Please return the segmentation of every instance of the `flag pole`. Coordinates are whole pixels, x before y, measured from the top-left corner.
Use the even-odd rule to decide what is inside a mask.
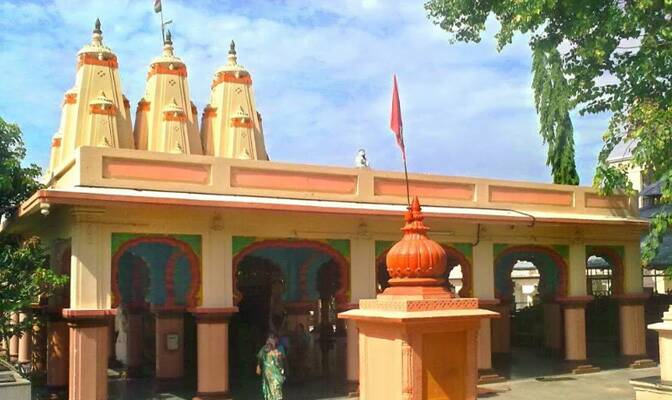
[[[403,160],[406,187],[407,201],[409,211],[411,207],[410,197],[410,193],[409,182],[407,166],[407,161],[405,155],[405,151],[404,153]]]
[[[162,42],[162,44],[166,45],[165,44],[165,27],[162,9],[162,3],[159,13],[160,11],[161,24]]]

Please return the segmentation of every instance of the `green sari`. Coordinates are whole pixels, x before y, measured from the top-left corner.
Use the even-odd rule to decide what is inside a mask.
[[[284,372],[284,356],[278,349],[269,351],[266,347],[262,347],[257,356],[258,362],[261,368],[262,384],[262,392],[265,400],[283,400],[282,386],[285,379]]]

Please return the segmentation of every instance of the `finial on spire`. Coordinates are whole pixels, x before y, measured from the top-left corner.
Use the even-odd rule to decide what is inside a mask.
[[[96,19],[93,32],[95,34],[102,34],[101,26],[101,22],[100,22],[99,18],[96,18]]]
[[[232,40],[230,44],[230,48],[228,54],[228,64],[231,65],[236,65],[237,63],[237,53],[235,47],[235,42]]]
[[[232,55],[236,55],[237,53],[236,54],[235,43],[233,39],[230,44],[230,48],[228,54]]]
[[[165,44],[173,45],[172,44],[172,35],[170,30],[168,30],[166,31]]]

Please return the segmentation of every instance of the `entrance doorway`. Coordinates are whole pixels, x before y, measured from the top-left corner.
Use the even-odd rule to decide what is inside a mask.
[[[282,240],[263,240],[250,244],[237,253],[234,259],[234,293],[239,310],[232,318],[230,328],[230,356],[232,392],[242,398],[254,398],[260,390],[260,382],[256,375],[257,355],[269,335],[277,337],[285,357],[287,378],[285,386],[287,398],[313,398],[332,397],[345,392],[346,335],[343,323],[336,318],[338,311],[347,304],[347,296],[349,263],[342,253],[344,248],[337,249],[322,241]]]
[[[562,253],[567,249],[561,246],[552,247],[540,246],[516,246],[496,245],[495,272],[495,295],[500,301],[499,310],[503,317],[492,322],[492,347],[494,368],[502,375],[507,376],[511,379],[548,375],[561,372],[564,353],[563,335],[564,329],[561,306],[555,299],[566,295],[567,265]]]

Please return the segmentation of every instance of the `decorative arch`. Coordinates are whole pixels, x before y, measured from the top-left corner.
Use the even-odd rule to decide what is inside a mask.
[[[151,305],[167,308],[176,307],[176,292],[175,273],[177,264],[182,257],[186,258],[188,264],[190,275],[190,279],[189,286],[185,295],[185,302],[184,307],[196,307],[200,302],[201,278],[200,259],[190,245],[174,237],[168,236],[148,236],[140,236],[127,240],[121,244],[112,256],[112,277],[111,281],[112,291],[112,307],[115,308],[121,304],[122,296],[119,284],[120,263],[122,256],[134,248],[142,244],[161,244],[166,245],[174,249],[168,258],[165,267],[164,273],[166,296],[165,304],[157,305]],[[153,268],[150,264],[143,260],[148,269]]]
[[[341,284],[335,294],[335,299],[338,304],[345,304],[348,302],[349,274],[349,261],[339,252],[327,243],[311,240],[268,239],[251,243],[237,253],[233,258],[232,277],[234,296],[234,303],[238,304],[242,298],[242,293],[238,290],[237,283],[238,267],[241,262],[246,256],[251,255],[258,250],[268,248],[306,248],[316,250],[329,256],[338,266],[341,278]],[[298,267],[299,277],[299,285],[301,289],[301,293],[305,293],[308,280],[309,264],[307,259]]]
[[[588,262],[588,259],[592,256],[596,256],[602,258],[611,266],[612,272],[612,295],[622,295],[624,292],[624,261],[623,248],[618,246],[586,246],[586,266]]]
[[[494,262],[495,266],[494,271],[495,277],[495,296],[500,299],[509,299],[513,294],[513,283],[510,277],[514,266],[519,261],[527,261],[532,262],[539,271],[540,275],[540,286],[543,279],[545,284],[549,284],[549,272],[554,270],[556,273],[555,278],[557,279],[553,293],[554,297],[567,297],[568,266],[564,257],[557,251],[550,247],[538,245],[518,245],[516,246],[508,246],[497,254]],[[498,279],[498,277],[506,277],[506,280]],[[506,287],[501,286],[506,283]]]
[[[473,296],[473,270],[471,260],[461,251],[455,247],[445,244],[440,244],[446,252],[447,256],[447,268],[444,276],[447,281],[448,277],[453,268],[459,265],[462,267],[462,280],[463,284],[461,289],[458,293],[460,297],[468,298]],[[389,242],[385,249],[376,258],[376,281],[378,284],[381,274],[387,274],[386,267],[386,257],[394,242]]]

